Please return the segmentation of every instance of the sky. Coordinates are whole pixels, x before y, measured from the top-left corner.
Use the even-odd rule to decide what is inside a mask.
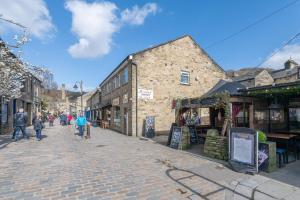
[[[162,0],[158,1],[138,0],[116,1],[82,0],[1,0],[0,16],[26,26],[30,35],[30,41],[22,47],[21,57],[32,64],[49,68],[54,74],[55,80],[60,84],[64,83],[71,89],[75,82],[82,80],[85,89],[90,90],[96,87],[127,55],[166,41],[171,40],[186,34],[191,35],[202,48],[225,70],[256,66],[266,59],[262,66],[272,67],[277,69],[282,68],[284,61],[291,58],[300,63],[300,41],[299,37],[279,51],[278,50],[281,46],[300,31],[300,1],[299,1],[230,39],[212,46],[214,42],[219,41],[277,10],[295,0],[254,0],[250,1],[234,0],[225,1],[213,0]],[[11,43],[15,34],[20,34],[22,29],[0,19],[0,37]]]

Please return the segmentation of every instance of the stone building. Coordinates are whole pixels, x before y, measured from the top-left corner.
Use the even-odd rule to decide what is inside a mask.
[[[41,100],[42,102],[41,96],[43,92],[43,90],[42,81],[34,75],[30,73],[23,83],[25,85],[24,86],[21,90],[21,95],[19,98],[13,99],[7,99],[0,96],[0,116],[1,120],[0,127],[0,133],[9,133],[13,131],[13,119],[14,113],[15,115],[19,108],[24,108],[24,111],[27,112],[28,116],[28,126],[31,125],[33,115],[38,112],[41,112]]]
[[[190,98],[200,96],[205,93],[215,85],[220,79],[224,79],[226,75],[223,69],[195,42],[191,36],[184,36],[173,40],[135,53],[128,56],[104,79],[100,85],[101,91],[101,118],[109,122],[111,128],[126,135],[139,136],[143,135],[146,116],[153,116],[155,119],[155,132],[158,134],[168,133],[171,125],[175,120],[175,110],[172,106],[173,99],[184,98]]]
[[[242,84],[247,87],[253,87],[270,85],[274,84],[285,83],[294,82],[300,80],[300,67],[298,63],[291,59],[288,59],[284,64],[284,68],[277,70],[273,70],[269,68],[248,68],[242,69],[238,71],[233,71],[227,72],[227,75],[234,81],[236,81]]]
[[[96,90],[89,93],[90,94],[86,101],[86,116],[89,120],[94,122],[95,121],[99,118],[101,118],[100,101],[101,103],[101,93],[97,88]]]

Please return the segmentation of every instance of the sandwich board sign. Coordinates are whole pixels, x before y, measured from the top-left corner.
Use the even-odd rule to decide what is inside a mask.
[[[257,133],[255,130],[247,128],[231,128],[229,138],[229,162],[233,168],[235,170],[240,172],[251,173],[257,173],[258,171],[258,138]]]
[[[180,127],[175,127],[177,126],[173,127],[172,136],[171,138],[170,147],[175,149],[179,149],[181,148],[182,132],[182,128]]]

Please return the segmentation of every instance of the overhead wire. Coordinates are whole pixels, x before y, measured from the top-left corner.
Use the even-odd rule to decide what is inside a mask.
[[[205,47],[204,48],[204,49],[208,49],[213,47],[225,41],[230,39],[243,32],[260,23],[266,20],[276,14],[293,5],[297,3],[300,0],[295,0],[283,6],[267,15],[246,26],[238,31],[235,32],[227,36],[222,39],[216,41]]]

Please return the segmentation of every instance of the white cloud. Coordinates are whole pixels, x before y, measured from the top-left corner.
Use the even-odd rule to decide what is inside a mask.
[[[151,14],[155,15],[158,9],[157,4],[153,3],[147,3],[141,8],[137,7],[139,6],[135,6],[131,9],[133,10],[125,9],[121,14],[121,21],[127,23],[134,25],[139,25],[143,24],[146,17],[150,14]]]
[[[127,9],[121,13],[120,19],[117,14],[119,8],[113,3],[108,1],[88,3],[84,1],[80,0],[67,0],[64,7],[72,13],[72,32],[78,36],[79,40],[78,42],[69,47],[68,51],[72,57],[77,58],[94,58],[103,56],[109,53],[111,49],[113,42],[113,37],[114,33],[118,32],[123,25],[128,24],[132,24],[139,25],[143,24],[144,20],[150,13],[154,13],[157,8],[156,4],[151,3],[147,4],[141,8],[135,5],[131,11]]]
[[[55,26],[54,26],[46,4],[43,0],[32,0],[28,1],[22,0],[1,0],[0,13],[2,17],[13,21],[23,25],[27,27],[29,32],[34,36],[41,39],[51,36],[51,33],[55,30]],[[8,29],[15,30],[19,28],[19,27],[10,24],[2,21],[0,24],[0,33]]]
[[[265,66],[269,66],[276,69],[283,68],[284,63],[289,59],[291,58],[297,62],[300,63],[300,44],[291,44],[293,45],[288,45],[286,46],[281,50],[269,59],[262,65]],[[273,53],[270,55],[271,56]]]
[[[117,22],[117,18],[115,13],[117,9],[116,5],[114,3],[106,2],[95,2],[90,4],[82,1],[75,0],[73,1],[67,1],[65,7],[68,11],[72,12],[72,30],[79,38],[79,42],[73,45],[69,48],[69,52],[73,57],[78,58],[92,58],[107,54],[110,50],[112,42],[112,34],[119,30],[119,26]]]

